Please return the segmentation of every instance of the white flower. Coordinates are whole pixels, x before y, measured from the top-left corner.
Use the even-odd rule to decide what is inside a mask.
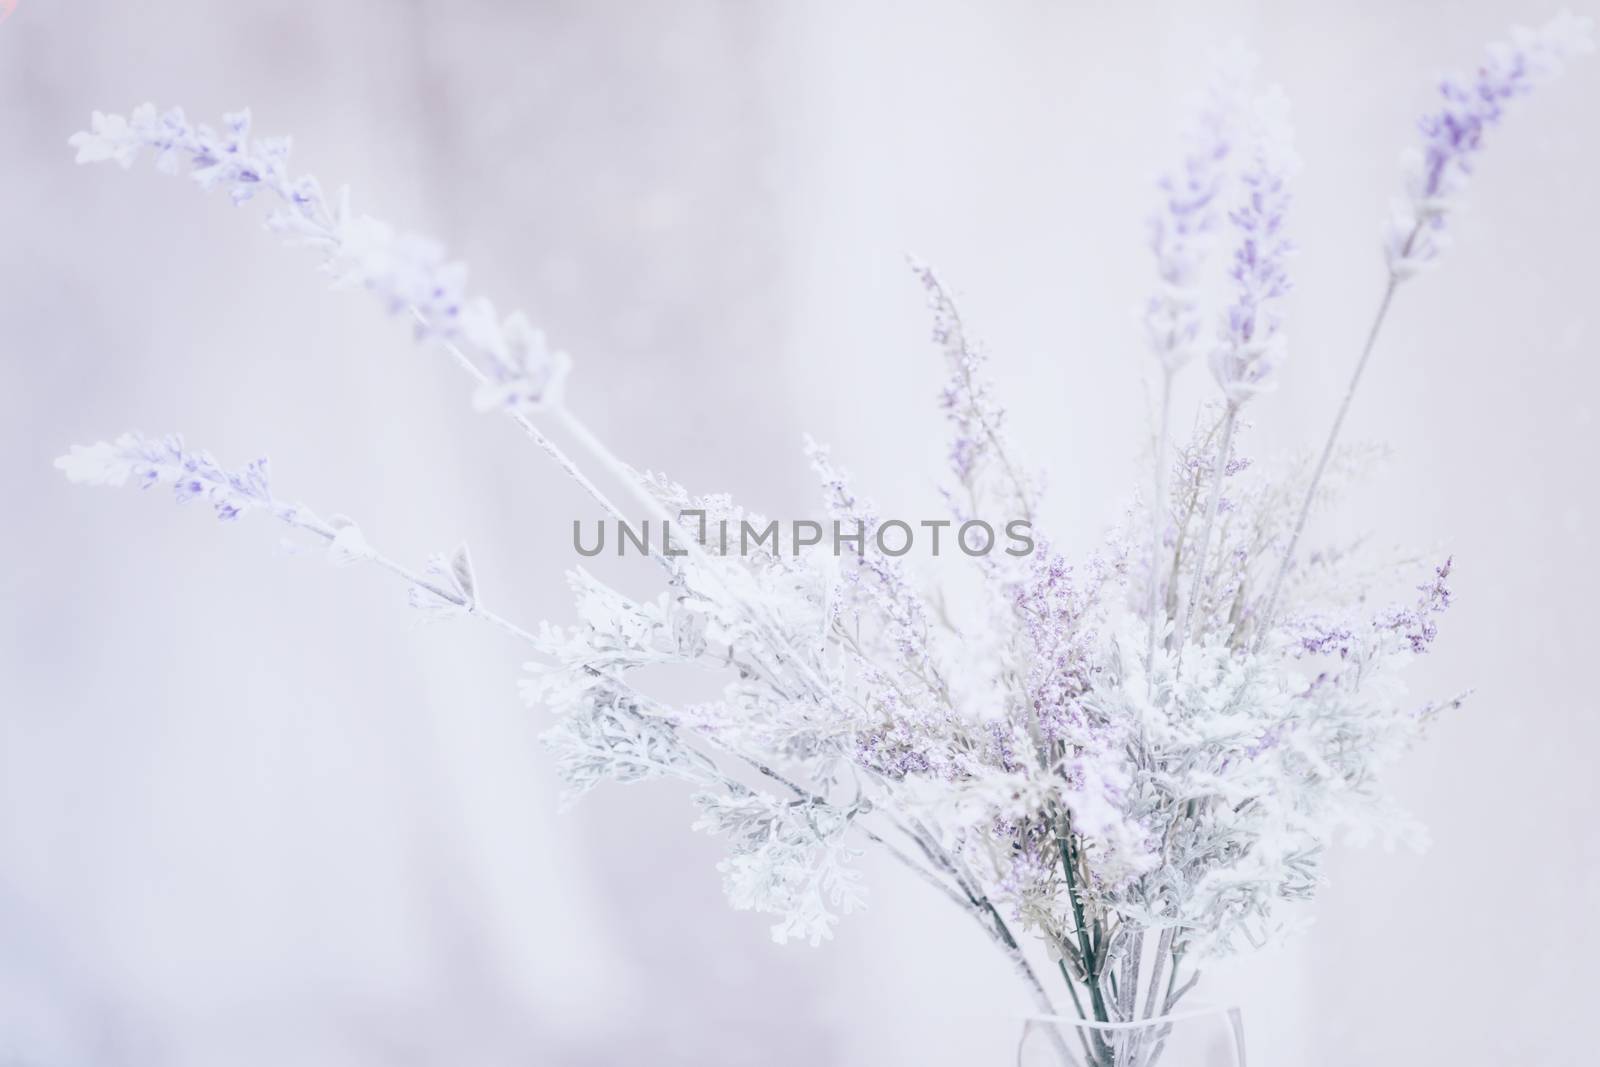
[[[125,483],[134,465],[133,459],[128,456],[123,446],[101,441],[89,446],[72,445],[69,454],[57,458],[53,465],[62,471],[69,480],[79,484],[109,486],[121,486]]]
[[[91,129],[74,134],[69,140],[69,145],[77,150],[76,162],[81,164],[113,160],[126,169],[133,165],[144,143],[140,131],[155,120],[154,105],[145,104],[134,110],[131,121],[120,115],[108,115],[98,111],[92,112]]]

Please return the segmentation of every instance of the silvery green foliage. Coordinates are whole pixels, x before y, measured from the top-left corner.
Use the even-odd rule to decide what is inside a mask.
[[[830,935],[837,913],[847,914],[865,904],[860,873],[848,864],[859,852],[846,843],[852,813],[822,802],[783,801],[766,792],[725,793],[708,791],[693,798],[702,812],[694,828],[727,837],[732,843],[732,855],[719,864],[728,898],[735,908],[780,916],[771,933],[779,944],[799,938],[815,946]]]
[[[1335,445],[1345,401],[1318,462],[1254,463],[1241,407],[1272,384],[1287,344],[1281,300],[1287,292],[1289,182],[1295,169],[1281,94],[1249,83],[1250,62],[1232,61],[1204,101],[1151,229],[1157,287],[1144,321],[1166,388],[1203,345],[1202,322],[1218,323],[1211,363],[1221,393],[1172,449],[1164,407],[1150,491],[1089,556],[1073,559],[1049,540],[1038,519],[1043,480],[1017,455],[980,349],[941,278],[917,263],[947,381],[938,398],[948,422],[945,537],[965,522],[1031,522],[1033,552],[975,556],[978,592],[962,599],[930,587],[911,561],[871,549],[798,551],[740,534],[769,524],[723,495],[702,495],[621,462],[562,402],[569,360],[526,318],[465,294],[465,271],[435,244],[351,211],[348,193],[326,199],[317,180],[288,173],[288,141],[251,138],[248,112],[229,116],[220,133],[146,106],[127,119],[95,113],[92,130],[72,138],[80,161],[131,164],[143,152],[242,203],[263,190],[276,200],[268,226],[321,252],[324,268],[414,321],[419,339],[442,348],[473,378],[475,406],[507,415],[614,520],[629,517],[539,426],[558,421],[582,447],[585,461],[651,523],[660,590],[640,600],[574,568],[571,621],[527,630],[484,608],[480,580],[464,546],[412,573],[378,554],[348,519],[324,519],[272,496],[264,460],[235,473],[177,441],[126,435],[57,461],[75,481],[172,485],[179,500],[206,499],[223,519],[261,510],[324,541],[336,562],[373,561],[407,578],[412,605],[428,618],[483,617],[533,648],[520,691],[555,717],[546,739],[574,800],[605,782],[678,781],[692,798],[696,828],[727,841],[721,876],[733,906],[770,915],[774,939],[819,942],[866,899],[856,856],[869,846],[905,865],[981,925],[1048,1009],[1052,1001],[1017,934],[1037,934],[1081,1014],[1112,1022],[1169,1009],[1192,986],[1198,961],[1276,936],[1322,883],[1325,849],[1339,838],[1420,841],[1420,831],[1383,792],[1380,775],[1461,697],[1410,698],[1404,668],[1431,647],[1450,597],[1451,562],[1388,561],[1355,544],[1300,545],[1307,517],[1371,467],[1371,454]],[[1583,50],[1585,26],[1566,17],[1493,53],[1480,96],[1446,85],[1449,110],[1427,124],[1433,173],[1452,195],[1501,103],[1554,71],[1554,58]],[[885,520],[824,446],[806,446],[819,483],[818,513],[873,543]],[[1435,254],[1444,212],[1426,185],[1407,216],[1419,239],[1390,247],[1391,279],[1373,335],[1401,277]],[[1207,314],[1203,271],[1225,217],[1230,300]],[[663,673],[687,675],[698,696],[669,702],[656,694]]]
[[[850,728],[782,698],[779,679],[796,677],[762,642],[742,608],[695,592],[694,564],[684,564],[655,601],[635,602],[580,569],[571,574],[579,621],[570,626],[542,626],[535,643],[546,659],[531,665],[521,687],[525,698],[558,714],[558,724],[546,735],[574,799],[605,779],[628,783],[656,777],[677,778],[697,787],[698,829],[729,836],[733,853],[721,868],[734,906],[775,915],[774,938],[816,941],[829,936],[837,915],[864,902],[856,873],[846,867],[857,852],[844,841],[858,809],[795,792],[783,803],[722,771],[708,754],[772,760],[814,785],[827,779],[827,767]],[[784,634],[818,647],[826,612],[820,589],[795,584],[800,570],[773,554],[757,561],[747,571],[760,599]],[[631,680],[635,670],[666,664],[693,667],[724,679],[719,700],[669,708],[641,693]],[[716,500],[694,501],[716,516],[730,514]],[[653,478],[653,486],[687,502],[678,488]],[[687,740],[702,737],[703,753]],[[812,666],[825,670],[819,655]]]

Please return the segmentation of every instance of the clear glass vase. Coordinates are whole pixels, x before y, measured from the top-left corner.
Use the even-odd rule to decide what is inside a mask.
[[[1058,1016],[1027,1017],[1017,1052],[1017,1067],[1246,1067],[1242,1021],[1237,1007],[1199,1007],[1143,1021],[1124,1023],[1102,1023]]]

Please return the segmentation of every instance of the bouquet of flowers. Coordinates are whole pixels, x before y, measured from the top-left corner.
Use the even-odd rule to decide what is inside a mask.
[[[629,541],[660,564],[661,595],[636,601],[584,569],[572,570],[573,622],[527,628],[489,607],[464,546],[414,570],[379,553],[352,520],[280,499],[263,458],[233,470],[180,439],[130,435],[73,450],[56,462],[74,482],[171,486],[179,501],[204,499],[223,520],[263,511],[325,545],[336,562],[373,562],[405,579],[418,612],[487,621],[532,646],[521,694],[556,717],[547,737],[573,799],[604,782],[676,777],[692,785],[697,827],[729,842],[720,870],[731,904],[771,916],[773,938],[819,943],[866,898],[855,860],[863,848],[881,848],[951,900],[1008,956],[1042,1011],[1053,1012],[1052,986],[1085,1021],[1119,1025],[1168,1015],[1197,981],[1204,960],[1277,936],[1319,886],[1325,846],[1340,836],[1414,839],[1420,831],[1380,788],[1380,772],[1463,697],[1408,698],[1403,668],[1430,648],[1450,598],[1451,562],[1381,559],[1358,544],[1310,543],[1311,519],[1368,457],[1339,443],[1342,423],[1396,294],[1442,253],[1450,219],[1488,133],[1511,104],[1589,47],[1587,22],[1567,15],[1492,47],[1473,76],[1443,80],[1383,239],[1388,282],[1328,437],[1309,462],[1255,463],[1244,448],[1247,409],[1271,389],[1288,353],[1282,302],[1291,285],[1288,216],[1296,162],[1283,94],[1256,86],[1249,57],[1226,55],[1189,125],[1178,165],[1161,180],[1149,238],[1156,274],[1143,322],[1161,397],[1149,486],[1094,556],[1069,561],[1035,525],[1040,483],[1014,450],[980,350],[939,275],[914,262],[949,378],[938,400],[949,422],[943,519],[911,524],[881,517],[822,445],[807,443],[829,522],[780,524],[621,461],[562,400],[571,362],[526,318],[466,292],[466,270],[435,244],[353,211],[350,195],[289,171],[289,140],[254,137],[248,111],[229,115],[218,130],[147,105],[125,116],[99,114],[73,141],[79,162],[154,160],[242,202],[269,199],[268,228],[311,249],[337,282],[369,291],[470,377],[476,407],[506,416],[615,523],[619,551]],[[978,590],[960,605],[920,581],[903,559],[912,536],[970,557]],[[1173,432],[1173,380],[1203,354],[1219,391],[1185,435]],[[651,695],[648,666],[699,672],[704,699],[673,704]],[[1098,1035],[1083,1051],[1095,1065],[1150,1063],[1160,1046],[1128,1047]],[[1218,259],[1226,306],[1207,308],[1208,269]],[[579,446],[571,456],[546,433],[553,424]]]

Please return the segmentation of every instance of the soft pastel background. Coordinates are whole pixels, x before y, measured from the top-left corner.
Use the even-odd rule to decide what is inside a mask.
[[[1150,281],[1140,222],[1209,46],[1249,40],[1295,101],[1302,155],[1292,359],[1282,390],[1256,409],[1259,449],[1303,446],[1324,428],[1382,284],[1376,232],[1435,71],[1473,63],[1484,41],[1551,12],[1531,3],[577,3],[201,0],[140,4],[22,1],[1,28],[0,501],[0,1063],[8,1065],[1004,1064],[1022,992],[986,943],[921,883],[869,858],[874,905],[822,950],[772,945],[763,919],[724,907],[708,839],[673,786],[613,789],[560,816],[552,767],[513,688],[522,650],[482,627],[418,625],[390,578],[287,553],[264,522],[227,527],[160,497],[69,488],[49,464],[68,445],[124,430],[182,431],[231,462],[270,452],[284,494],[354,516],[388,553],[411,561],[469,539],[490,601],[521,620],[567,615],[568,523],[587,503],[505,423],[473,415],[457,372],[360,299],[333,293],[241,211],[162,175],[73,166],[64,140],[96,109],[179,103],[203,117],[249,102],[262,130],[294,132],[299,162],[377,213],[444,238],[472,263],[479,288],[535,314],[577,358],[572,403],[628,457],[780,515],[813,509],[801,432],[827,439],[888,511],[925,512],[938,469],[937,358],[902,252],[930,258],[962,289],[1029,452],[1054,472],[1048,520],[1068,546],[1086,547],[1134,481],[1145,422],[1136,311]],[[1351,430],[1395,445],[1393,469],[1344,508],[1347,525],[1456,553],[1459,605],[1416,685],[1436,694],[1469,683],[1477,694],[1405,768],[1399,791],[1434,828],[1427,856],[1338,850],[1313,929],[1284,949],[1215,967],[1210,996],[1244,1005],[1254,1064],[1591,1064],[1600,888],[1592,613],[1600,595],[1596,556],[1594,305],[1600,65],[1590,64],[1527,106],[1493,141],[1444,268],[1403,290]]]

